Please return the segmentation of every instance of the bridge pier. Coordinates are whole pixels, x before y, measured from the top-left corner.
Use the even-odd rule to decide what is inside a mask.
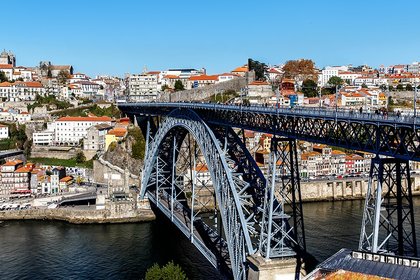
[[[301,279],[307,274],[301,267],[296,258],[290,258],[266,259],[260,255],[252,255],[247,258],[249,264],[248,275],[248,280],[266,280],[279,279],[290,280]]]
[[[412,190],[409,166],[409,161],[400,159],[390,158],[382,158],[378,157],[372,159],[369,181],[367,191],[359,245],[359,250],[368,251],[374,253],[383,253],[396,254],[402,256],[417,256],[417,252],[412,195]]]

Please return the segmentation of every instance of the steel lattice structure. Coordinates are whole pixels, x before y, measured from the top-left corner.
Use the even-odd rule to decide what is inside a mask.
[[[362,225],[359,246],[359,250],[364,250],[376,253],[380,252],[385,253],[395,253],[399,255],[417,256],[417,248],[414,223],[414,217],[411,188],[409,165],[408,161],[389,158],[378,158],[372,159],[370,175],[366,198]]]
[[[296,140],[304,140],[373,153],[377,156],[372,163],[360,238],[359,249],[375,252],[397,253],[403,255],[417,255],[411,195],[411,185],[408,160],[420,161],[420,132],[416,125],[420,120],[412,118],[382,117],[345,111],[267,108],[195,103],[136,103],[118,105],[123,113],[136,121],[147,134],[145,164],[142,176],[141,197],[145,196],[181,230],[216,268],[225,264],[232,272],[233,279],[245,279],[247,275],[247,255],[260,254],[266,258],[302,256],[306,249],[296,146]],[[266,180],[234,128],[244,129],[273,134],[268,175]],[[193,170],[198,162],[205,163],[211,175],[211,181],[199,179]],[[202,189],[214,189],[213,197],[203,197]],[[211,218],[205,217],[200,207],[214,212]],[[216,207],[212,210],[209,203],[213,200]],[[207,224],[205,220],[213,220],[214,224]]]
[[[360,114],[347,111],[338,111],[322,109],[293,109],[285,108],[279,109],[253,106],[247,107],[228,105],[193,103],[133,103],[119,105],[120,109],[128,116],[132,116],[141,114],[153,116],[166,116],[174,109],[181,108],[194,110],[206,123],[247,129],[260,132],[269,133],[284,137],[346,148],[347,149],[358,150],[401,159],[420,161],[420,128],[415,124],[420,124],[419,118],[388,116],[387,118],[368,113]]]

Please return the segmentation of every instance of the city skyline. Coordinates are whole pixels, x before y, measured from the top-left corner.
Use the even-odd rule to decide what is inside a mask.
[[[94,1],[88,3],[73,1],[71,6],[50,5],[45,1],[34,3],[26,1],[18,4],[10,3],[10,10],[18,11],[20,18],[35,20],[33,14],[38,14],[42,22],[35,26],[39,31],[28,31],[28,21],[16,20],[16,13],[4,14],[5,21],[14,22],[4,30],[6,41],[1,47],[16,54],[18,65],[35,66],[41,61],[49,60],[56,64],[72,64],[76,70],[92,75],[105,74],[122,76],[126,73],[140,73],[145,66],[150,70],[162,70],[172,68],[206,68],[209,73],[220,73],[232,70],[251,58],[270,64],[279,64],[291,59],[306,58],[313,59],[320,68],[328,65],[367,64],[374,66],[413,62],[419,60],[418,48],[420,39],[416,34],[419,24],[414,17],[410,17],[405,7],[395,6],[389,1],[374,1],[367,3],[360,1],[337,3],[300,1],[300,5],[287,3],[281,4],[273,1],[259,5],[246,0],[239,4],[217,1],[207,6],[197,6],[192,0],[181,3],[140,3],[128,1],[118,5]],[[418,10],[420,5],[414,1],[407,1],[411,11]],[[315,42],[308,46],[306,42]]]

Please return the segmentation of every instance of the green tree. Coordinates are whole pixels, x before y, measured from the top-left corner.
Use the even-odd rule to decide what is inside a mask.
[[[255,79],[258,80],[265,80],[265,71],[267,67],[267,65],[258,61],[257,61],[250,58],[248,60],[248,67],[249,71],[253,71],[252,70],[255,72]]]
[[[314,97],[318,95],[317,88],[317,83],[314,81],[310,79],[306,79],[308,80],[303,81],[302,86],[302,92],[303,92],[305,97]]]
[[[413,86],[411,84],[407,84],[405,88],[406,91],[413,91]]]
[[[166,85],[162,85],[161,87],[161,91],[165,91],[165,90],[169,89],[169,86],[165,84]]]
[[[387,87],[385,84],[381,84],[380,87],[381,90],[384,91],[388,88]]]
[[[184,90],[184,86],[181,80],[176,80],[174,86],[175,90],[177,91]]]
[[[360,86],[363,88],[368,88],[368,86],[364,83]]]
[[[84,163],[86,160],[86,158],[83,152],[81,151],[80,151],[76,154],[76,158],[75,158],[77,163]]]
[[[400,91],[404,90],[404,86],[402,84],[398,84],[396,88],[399,92]]]
[[[333,87],[342,85],[344,81],[343,80],[343,79],[337,76],[333,76],[328,80],[328,84]]]
[[[388,88],[389,91],[393,91],[394,89],[395,88],[391,85],[389,85]]]
[[[6,72],[0,71],[0,83],[3,82],[9,81],[8,80],[8,79],[5,73]]]
[[[155,264],[147,270],[145,277],[145,280],[187,280],[186,274],[184,272],[180,266],[175,264],[172,261],[165,265],[166,266],[161,267],[157,264]]]
[[[70,78],[70,74],[69,72],[65,70],[62,70],[58,73],[57,78],[58,82],[62,85],[65,85],[66,84],[68,79]]]
[[[128,136],[133,138],[134,142],[131,147],[132,151],[132,157],[136,159],[143,159],[145,154],[145,140],[143,136],[139,127],[134,127],[128,130]]]

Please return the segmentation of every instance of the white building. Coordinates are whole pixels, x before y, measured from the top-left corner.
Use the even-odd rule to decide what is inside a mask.
[[[47,130],[41,132],[37,132],[33,134],[33,143],[37,145],[49,145],[54,144],[75,146],[79,145],[82,139],[86,138],[88,129],[93,126],[100,124],[106,124],[111,126],[113,120],[109,117],[98,117],[63,117],[53,122],[48,124]]]
[[[0,83],[0,98],[4,99],[8,101],[34,101],[37,95],[45,96],[45,89],[40,82],[24,82],[18,81],[13,83],[6,82]]]
[[[4,125],[1,125],[0,123],[0,139],[5,139],[9,137],[9,131],[8,126]]]
[[[102,124],[106,124],[111,125],[112,121],[111,117],[63,117],[55,121],[55,142],[59,144],[75,145],[79,144],[80,140],[86,137],[88,128],[95,125]]]
[[[24,67],[18,66],[20,67],[15,67],[13,73],[13,78],[14,80],[23,79],[23,81],[27,82],[28,81],[32,81],[33,79],[33,74],[32,70],[28,69]]]
[[[13,78],[13,65],[11,64],[0,64],[0,71],[5,73],[5,77],[6,76],[8,80],[12,80]]]
[[[325,86],[328,82],[331,77],[336,76],[338,77],[339,75],[339,71],[348,71],[348,66],[328,66],[324,68],[321,73],[321,78],[317,80],[319,80],[320,86]]]
[[[52,131],[44,130],[46,131],[38,132],[34,132],[32,136],[33,144],[36,145],[40,145],[45,146],[50,145],[54,142],[55,138],[55,133],[56,132]]]
[[[134,74],[129,77],[129,99],[132,101],[148,101],[155,100],[157,97],[158,91],[160,91],[160,86],[158,83],[158,75],[154,74]]]

